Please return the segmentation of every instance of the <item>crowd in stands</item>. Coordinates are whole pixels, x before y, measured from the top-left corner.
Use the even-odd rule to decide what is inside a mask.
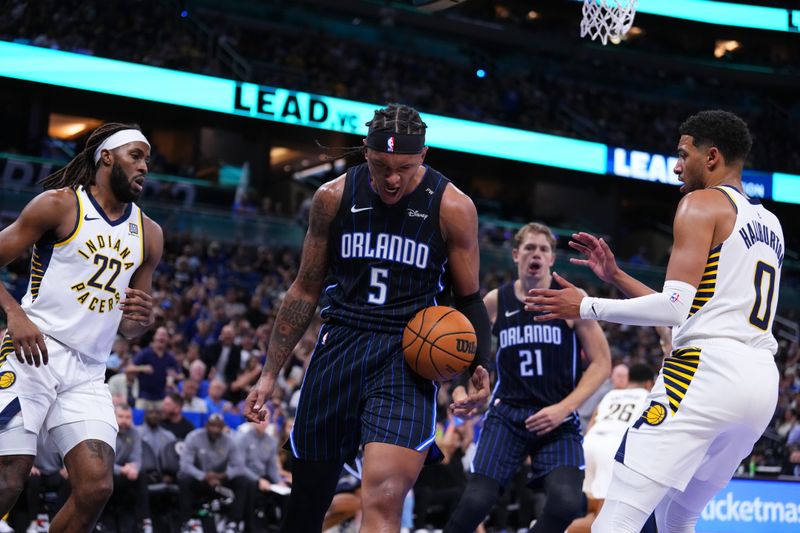
[[[232,532],[252,522],[274,527],[280,518],[283,488],[291,484],[291,454],[281,448],[290,432],[304,373],[312,352],[321,320],[315,319],[282,371],[271,404],[270,417],[262,424],[247,423],[242,416],[242,402],[261,372],[275,315],[283,295],[297,272],[299,257],[295,251],[209,242],[175,234],[166,239],[164,258],[154,279],[154,297],[157,303],[157,326],[146,336],[133,342],[118,338],[107,364],[108,384],[114,400],[121,429],[118,446],[115,493],[103,519],[108,528],[124,531],[131,524],[162,520],[172,512],[175,523],[212,517],[212,505],[221,506]],[[423,473],[415,490],[417,527],[441,525],[457,500],[480,427],[480,419],[461,421],[448,416],[449,387],[442,387],[439,399],[439,445],[445,452],[446,462]],[[800,476],[800,351],[797,343],[782,339],[778,359],[782,375],[780,401],[774,421],[741,470],[758,473],[761,466]],[[603,324],[616,366],[644,362],[658,369],[664,352],[655,329]],[[498,529],[505,524],[523,524],[535,511],[538,494],[524,487],[528,472],[524,468],[489,523]],[[48,451],[36,462],[43,475],[35,480],[52,497],[51,508],[63,499],[63,472],[58,458]],[[8,266],[8,285],[18,298],[26,288],[28,259],[22,258]],[[22,510],[11,518],[31,522],[40,514],[39,501],[30,495],[18,504]],[[512,279],[514,271],[498,269],[483,273],[484,291]],[[156,512],[143,503],[151,494],[164,494],[164,498],[149,498],[154,507],[172,498],[172,507]],[[615,296],[612,290],[589,287],[594,294]],[[584,406],[584,421],[591,415],[592,406]],[[131,500],[136,502],[134,516],[129,512]],[[610,379],[602,390],[613,387]]]
[[[129,0],[118,0],[100,5],[55,0],[33,3],[15,0],[0,6],[0,39],[209,74],[233,76],[210,50],[220,41],[246,59],[253,69],[253,82],[372,102],[400,101],[429,112],[547,132],[672,155],[679,122],[702,107],[723,106],[741,114],[750,124],[756,139],[751,157],[752,167],[764,170],[800,171],[800,154],[792,148],[800,141],[795,123],[800,109],[791,99],[772,98],[769,91],[715,78],[712,70],[704,70],[704,76],[676,75],[646,65],[627,67],[611,59],[573,57],[568,67],[562,58],[495,47],[485,50],[450,44],[460,55],[452,60],[421,47],[407,46],[414,41],[412,32],[402,38],[404,29],[373,22],[375,33],[390,32],[394,37],[382,45],[326,32],[300,22],[245,24],[224,12],[192,12],[182,18],[178,6],[170,2],[155,2],[144,11]],[[195,32],[194,19],[210,29],[212,42]],[[130,3],[125,20],[113,15]],[[476,77],[477,67],[485,70],[485,77]]]

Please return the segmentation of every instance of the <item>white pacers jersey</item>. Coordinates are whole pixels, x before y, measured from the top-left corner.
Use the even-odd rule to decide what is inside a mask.
[[[586,435],[615,436],[618,444],[626,430],[644,411],[649,390],[637,386],[637,388],[613,389],[606,394],[598,405],[594,423]]]
[[[736,210],[736,222],[730,235],[722,244],[711,250],[703,276],[686,321],[673,329],[673,343],[675,347],[685,347],[706,339],[732,339],[752,348],[769,350],[774,355],[777,349],[777,343],[771,331],[776,311],[782,264],[784,257],[784,240],[781,226],[776,216],[764,208],[758,200],[749,199],[729,185],[716,188],[726,195]]]
[[[29,286],[22,302],[22,309],[42,333],[75,350],[98,361],[106,362],[120,324],[122,313],[119,304],[133,274],[144,260],[144,239],[142,213],[138,206],[131,203],[119,219],[111,221],[88,191],[80,187],[75,192],[78,209],[77,219],[73,230],[65,239],[54,241],[45,237],[34,245]]]

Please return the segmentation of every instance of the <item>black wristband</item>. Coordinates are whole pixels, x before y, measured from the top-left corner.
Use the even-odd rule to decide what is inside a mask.
[[[466,296],[455,296],[454,301],[454,307],[467,317],[475,330],[477,341],[477,347],[475,357],[470,367],[470,375],[479,364],[488,370],[489,363],[491,360],[491,324],[487,310],[479,292]]]

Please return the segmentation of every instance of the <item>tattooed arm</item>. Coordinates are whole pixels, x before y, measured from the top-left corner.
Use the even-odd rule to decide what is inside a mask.
[[[312,201],[308,230],[304,242],[299,272],[286,294],[277,315],[268,347],[266,363],[260,379],[252,389],[246,400],[244,412],[246,417],[252,421],[260,421],[266,417],[267,411],[265,404],[271,398],[277,375],[303,335],[314,315],[328,268],[328,255],[330,226],[338,209],[344,185],[345,176],[340,177],[320,187],[315,194]]]

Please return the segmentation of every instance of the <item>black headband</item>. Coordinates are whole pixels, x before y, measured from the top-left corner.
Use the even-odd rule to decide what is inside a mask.
[[[416,154],[421,153],[425,145],[425,134],[405,134],[382,131],[370,131],[367,136],[366,141],[366,146],[371,149],[378,151],[387,153],[408,154]]]

